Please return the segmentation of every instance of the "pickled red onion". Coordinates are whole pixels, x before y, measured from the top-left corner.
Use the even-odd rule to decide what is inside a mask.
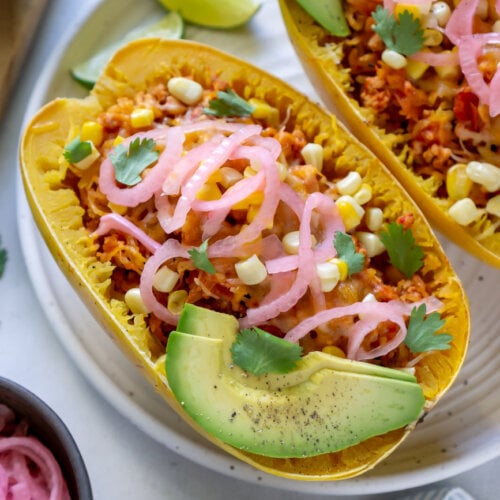
[[[98,228],[94,231],[93,235],[97,236],[101,236],[108,233],[112,230],[115,230],[132,236],[136,239],[148,250],[153,254],[162,245],[150,237],[138,227],[126,218],[116,213],[111,213],[103,216],[100,219]]]
[[[189,258],[188,250],[175,239],[168,239],[146,262],[140,278],[140,293],[146,309],[163,321],[168,324],[173,325],[177,324],[178,319],[178,315],[172,313],[163,305],[157,299],[153,290],[153,281],[155,274],[160,267],[170,259],[176,257]]]
[[[480,0],[461,0],[453,10],[451,16],[446,25],[445,34],[454,45],[458,45],[462,36],[471,35],[473,31],[474,16],[479,4]]]

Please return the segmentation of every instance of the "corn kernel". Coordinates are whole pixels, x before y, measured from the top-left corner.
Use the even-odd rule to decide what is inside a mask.
[[[361,244],[365,249],[367,254],[369,258],[379,255],[385,251],[385,247],[382,242],[378,235],[370,232],[361,231],[356,233],[356,235],[359,240]]]
[[[116,136],[113,142],[113,147],[115,147],[124,142],[124,138],[121,136]]]
[[[199,83],[184,77],[173,77],[168,81],[167,86],[168,91],[177,99],[183,103],[190,106],[194,105],[201,100],[203,93],[203,87]]]
[[[367,293],[369,294],[366,294],[364,298],[363,298],[361,302],[366,303],[378,302],[375,296],[371,293]]]
[[[329,292],[333,290],[339,282],[340,278],[340,273],[339,266],[335,263],[328,261],[327,262],[317,263],[316,266],[316,271],[321,283],[321,291],[325,292]]]
[[[492,27],[492,31],[496,33],[500,33],[500,20],[496,20]]]
[[[283,246],[286,253],[291,255],[298,253],[300,238],[300,231],[292,231],[284,235],[282,240]],[[313,234],[311,236],[311,246],[313,247],[316,245],[317,241]]]
[[[404,68],[407,64],[407,60],[405,56],[393,50],[389,49],[385,49],[382,53],[382,61],[390,67],[394,69],[400,69]]]
[[[448,21],[451,16],[451,11],[450,7],[446,2],[442,1],[437,2],[433,3],[431,8],[431,12],[433,16],[441,27],[445,27]]]
[[[498,217],[500,217],[500,194],[499,194],[489,200],[488,201],[486,205],[486,211],[489,213]]]
[[[153,278],[153,287],[160,292],[167,293],[171,292],[174,288],[178,281],[179,277],[179,273],[172,270],[166,266],[162,266],[155,274]]]
[[[196,194],[196,199],[204,201],[209,201],[216,200],[221,198],[222,194],[219,188],[216,184],[212,183],[205,183]]]
[[[90,142],[91,146],[91,153],[87,156],[78,162],[72,164],[78,169],[81,170],[85,170],[89,168],[100,156],[100,154],[98,150],[97,150],[92,142]]]
[[[481,214],[481,211],[477,208],[472,199],[468,198],[464,198],[457,201],[448,209],[449,216],[459,224],[464,226],[469,224],[476,220]]]
[[[226,189],[230,187],[239,181],[243,178],[243,174],[242,174],[237,170],[233,168],[229,167],[221,167],[218,171],[220,174],[220,180],[216,182],[218,182]]]
[[[359,173],[355,171],[351,171],[347,176],[339,180],[336,184],[337,191],[342,195],[353,195],[361,187],[362,183],[362,179]]]
[[[242,200],[234,204],[231,208],[234,210],[243,210],[247,209],[252,205],[259,205],[263,202],[264,196],[263,191],[255,191],[248,196]]]
[[[168,310],[173,314],[180,314],[186,302],[188,295],[187,291],[183,290],[177,290],[172,292],[168,294],[167,306]]]
[[[449,66],[435,66],[434,68],[436,72],[441,79],[454,79],[458,77],[461,73],[461,68],[457,65],[453,65]],[[446,50],[441,53],[446,53]]]
[[[103,127],[100,123],[92,121],[87,121],[82,124],[80,135],[80,141],[90,141],[97,147],[101,145],[103,140]]]
[[[252,114],[253,118],[260,120],[264,120],[271,126],[278,129],[280,122],[280,118],[278,109],[263,101],[255,98],[252,98],[247,102],[254,107]]]
[[[415,19],[420,19],[422,13],[420,9],[417,5],[400,3],[396,3],[394,7],[394,9],[393,13],[395,18],[398,19],[401,14],[405,11],[410,12],[408,13],[412,14]]]
[[[243,177],[246,178],[255,176],[257,173],[256,169],[255,171],[251,166],[249,166],[245,168],[243,172]]]
[[[132,111],[130,116],[130,120],[132,127],[136,129],[143,128],[151,126],[154,120],[154,113],[152,109],[146,108],[137,108]]]
[[[368,228],[369,229],[374,232],[379,230],[382,226],[383,222],[383,212],[380,208],[376,207],[371,207],[366,210],[365,221]]]
[[[500,187],[500,168],[486,162],[471,161],[467,164],[466,171],[467,176],[474,182],[481,185],[489,192],[497,191]]]
[[[342,219],[346,229],[348,231],[359,225],[364,214],[364,210],[355,199],[348,195],[343,195],[336,200],[336,204],[339,210]]]
[[[429,66],[428,64],[414,59],[408,59],[407,61],[406,70],[407,74],[411,79],[416,80],[420,79],[428,68]]]
[[[223,176],[219,168],[210,175],[207,181],[207,183],[212,184],[219,183],[223,180]]]
[[[322,349],[322,353],[323,352],[330,355],[343,358],[346,358],[346,355],[343,350],[336,346],[331,345],[333,346],[326,346]]]
[[[288,169],[286,165],[285,164],[281,162],[277,162],[276,164],[278,169],[278,173],[280,181],[285,181],[288,175]]]
[[[108,201],[107,205],[113,212],[119,214],[119,215],[123,215],[127,212],[128,208],[128,207],[121,205],[115,204],[111,202]]]
[[[468,196],[473,184],[472,180],[467,176],[466,169],[466,165],[458,163],[448,169],[446,176],[446,188],[449,197],[454,200],[459,200]]]
[[[265,266],[255,253],[254,255],[242,261],[235,263],[235,269],[237,274],[239,278],[244,284],[249,285],[256,285],[260,283],[266,279],[267,275],[267,271]]]
[[[363,183],[360,188],[357,192],[352,195],[354,199],[358,204],[363,205],[369,202],[372,198],[372,189],[370,185],[366,183]]]
[[[435,29],[427,28],[424,31],[424,45],[430,47],[435,47],[440,46],[443,40],[443,36],[441,32]]]
[[[334,264],[338,267],[339,273],[339,280],[342,281],[346,280],[348,276],[348,266],[346,262],[342,259],[338,258],[333,258],[328,261],[329,262]]]
[[[301,152],[302,156],[307,163],[315,167],[318,171],[322,171],[324,156],[324,151],[322,146],[318,144],[314,143],[308,143],[302,148]]]
[[[131,288],[125,293],[124,300],[127,305],[131,311],[135,314],[148,314],[149,312],[146,307],[142,299],[139,288]]]

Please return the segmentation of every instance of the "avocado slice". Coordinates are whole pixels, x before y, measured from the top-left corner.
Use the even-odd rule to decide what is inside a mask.
[[[268,374],[258,377],[248,373],[233,364],[229,350],[238,332],[238,322],[233,316],[186,304],[176,330],[170,334],[167,346],[166,371],[169,384],[176,398],[189,416],[208,432],[224,442],[242,450],[266,456],[284,458],[315,456],[321,454],[341,450],[370,438],[410,424],[418,418],[425,402],[421,388],[414,377],[406,373],[366,363],[347,360],[319,352],[309,353],[301,359],[294,370],[286,374]]]

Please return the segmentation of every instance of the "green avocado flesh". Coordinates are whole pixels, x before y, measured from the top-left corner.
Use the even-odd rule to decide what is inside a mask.
[[[410,424],[419,417],[425,401],[422,391],[414,377],[401,371],[344,359],[319,352],[312,352],[301,358],[294,370],[286,374],[270,374],[258,376],[247,373],[232,363],[230,348],[238,332],[238,323],[235,317],[187,304],[181,315],[176,331],[170,334],[167,346],[166,371],[169,384],[176,398],[190,417],[209,433],[222,441],[239,449],[266,456],[284,458],[313,456],[344,449],[367,439]]]
[[[333,35],[341,37],[347,36],[350,32],[344,13],[342,0],[297,0],[300,6],[324,28]]]

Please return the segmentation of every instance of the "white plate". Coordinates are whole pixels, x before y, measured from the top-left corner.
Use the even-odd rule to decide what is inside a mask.
[[[172,412],[94,321],[56,266],[35,227],[21,187],[19,185],[18,220],[23,252],[36,293],[56,333],[72,359],[99,392],[121,412],[147,434],[185,457],[219,472],[248,481],[305,493],[350,495],[386,492],[423,485],[463,472],[500,455],[500,385],[497,378],[500,370],[500,349],[498,293],[498,272],[480,263],[444,240],[444,245],[470,296],[473,323],[471,345],[466,363],[455,385],[430,415],[398,450],[372,472],[355,479],[338,482],[299,482],[267,475],[234,459],[201,438]],[[159,8],[152,2],[104,0],[70,32],[53,55],[37,85],[28,108],[27,119],[44,103],[55,96],[79,96],[85,93],[67,74],[71,66],[140,22],[161,15]],[[251,61],[293,84],[302,91],[316,98],[297,60],[284,30],[276,2],[268,0],[248,27],[231,32],[216,31],[188,28],[187,37],[211,44]],[[123,15],[116,16],[118,9]]]

